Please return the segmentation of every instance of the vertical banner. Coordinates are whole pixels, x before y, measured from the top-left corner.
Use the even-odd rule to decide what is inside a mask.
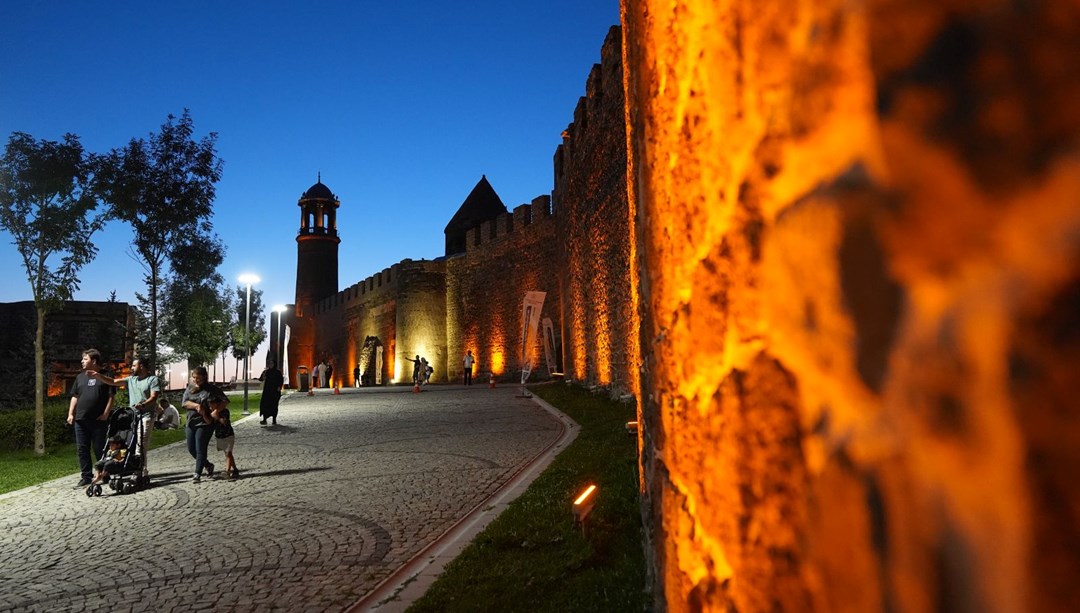
[[[528,291],[525,296],[523,306],[521,345],[522,385],[527,381],[533,367],[531,353],[531,349],[535,343],[538,326],[540,319],[540,315],[546,293],[538,291]]]
[[[282,364],[278,366],[280,367],[283,375],[284,386],[288,388],[289,382],[288,353],[288,348],[289,344],[291,327],[287,324],[285,327],[282,354]],[[280,318],[280,313],[278,315]]]
[[[375,385],[382,385],[383,381],[382,370],[383,372],[383,353],[384,349],[382,345],[376,346]]]
[[[556,347],[553,324],[550,318],[545,317],[542,321],[543,339],[543,343],[549,374],[553,376],[557,372]]]

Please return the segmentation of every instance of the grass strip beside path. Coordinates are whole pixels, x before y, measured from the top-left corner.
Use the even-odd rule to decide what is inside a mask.
[[[606,399],[577,386],[552,384],[533,387],[531,391],[571,417],[582,427],[576,440],[456,558],[422,598],[407,610],[411,613],[455,611],[527,611],[531,612],[602,611],[634,612],[646,610],[645,571],[636,464],[636,441],[625,432],[625,422],[635,419],[635,406]],[[574,524],[571,506],[574,498],[590,484],[598,485],[597,505],[587,520],[586,533]]]

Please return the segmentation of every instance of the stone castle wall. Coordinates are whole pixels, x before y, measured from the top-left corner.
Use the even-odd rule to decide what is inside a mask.
[[[420,353],[437,365],[445,362],[445,342],[442,331],[445,327],[444,266],[442,262],[406,259],[339,292],[317,304],[317,332],[316,359],[328,359],[334,364],[336,377],[344,385],[354,385],[353,373],[366,338],[370,336],[377,337],[384,348],[384,382],[411,380],[412,366],[401,358]],[[445,380],[445,373],[437,370],[432,380]]]
[[[526,291],[545,291],[546,296],[540,317],[550,317],[557,327],[559,320],[559,300],[556,223],[550,212],[550,197],[541,196],[467,232],[466,253],[447,259],[447,331],[450,381],[458,381],[462,375],[462,358],[467,350],[472,350],[475,358],[474,375],[492,373],[498,378],[511,378],[520,374],[521,356],[522,302]],[[547,370],[539,333],[536,342],[529,350],[537,376],[546,376]]]
[[[611,387],[615,393],[637,393],[639,359],[636,285],[632,276],[633,221],[627,198],[627,159],[620,28],[611,28],[601,50],[601,62],[593,67],[586,82],[586,95],[580,99],[554,159],[555,173],[554,204],[562,248],[557,252],[563,286],[561,310],[564,315],[562,333],[566,376],[572,379]]]
[[[645,376],[640,402],[644,511],[658,611],[1063,611],[1080,603],[1080,480],[1080,412],[1075,391],[1080,362],[1080,84],[1080,9],[1075,2],[964,2],[960,0],[767,2],[623,0],[632,179],[639,211]]]

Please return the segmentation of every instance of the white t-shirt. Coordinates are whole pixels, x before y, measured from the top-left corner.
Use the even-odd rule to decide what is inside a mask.
[[[177,408],[170,404],[163,411],[162,415],[157,418],[157,427],[161,429],[170,429],[179,427],[179,414]]]

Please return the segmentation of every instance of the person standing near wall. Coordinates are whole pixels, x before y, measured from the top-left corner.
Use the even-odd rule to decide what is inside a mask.
[[[355,387],[361,387],[361,374],[359,364],[358,364],[353,368],[354,384]]]
[[[472,371],[474,363],[474,358],[470,349],[464,357],[463,362],[464,382],[463,384],[467,386],[472,385]]]
[[[106,423],[112,410],[113,392],[111,387],[103,384],[88,375],[88,371],[96,371],[100,366],[101,355],[98,350],[91,348],[84,351],[81,360],[82,372],[78,374],[72,387],[67,423],[74,426],[77,457],[80,465],[81,479],[76,487],[85,487],[90,484],[94,476],[90,454],[92,447],[96,458],[100,459],[104,451],[107,427]]]

